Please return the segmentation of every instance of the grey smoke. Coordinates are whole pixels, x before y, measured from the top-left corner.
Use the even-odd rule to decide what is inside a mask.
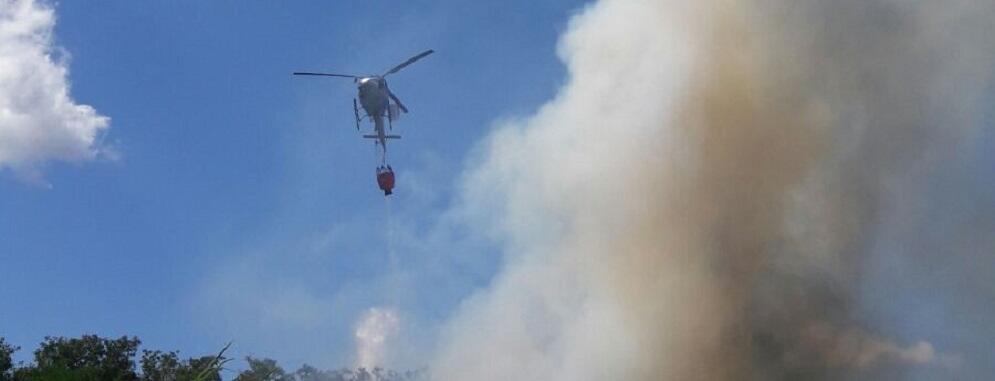
[[[923,339],[904,343],[882,335],[856,309],[868,272],[867,265],[883,233],[904,224],[929,223],[896,217],[926,201],[925,189],[940,163],[950,160],[979,133],[995,55],[989,36],[995,35],[995,3],[973,1],[917,2],[881,0],[801,1],[670,1],[599,0],[574,18],[559,47],[571,77],[558,96],[529,118],[500,127],[481,149],[482,163],[468,171],[462,211],[506,246],[505,266],[488,287],[467,300],[447,327],[431,372],[444,380],[662,380],[899,378],[911,367],[934,367],[957,373],[961,357]],[[974,240],[970,251],[993,253],[992,241]]]

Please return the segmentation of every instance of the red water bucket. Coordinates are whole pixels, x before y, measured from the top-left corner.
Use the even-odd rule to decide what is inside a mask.
[[[391,195],[395,182],[395,178],[392,169],[388,168],[381,167],[377,169],[377,181],[379,188],[383,191],[385,195]]]

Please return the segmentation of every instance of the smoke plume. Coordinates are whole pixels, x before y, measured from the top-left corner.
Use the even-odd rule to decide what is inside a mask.
[[[387,343],[390,338],[397,333],[399,326],[399,319],[395,311],[388,308],[374,307],[367,310],[360,320],[355,330],[355,336],[357,348],[357,366],[369,369],[384,365],[384,356]]]
[[[879,232],[897,222],[895,211],[923,201],[923,185],[936,163],[948,158],[976,133],[995,55],[987,36],[995,35],[994,3],[963,0],[941,2],[773,0],[735,1],[600,0],[574,17],[558,48],[570,79],[555,98],[529,118],[499,127],[480,150],[481,163],[467,172],[462,211],[506,247],[503,269],[488,287],[467,300],[448,325],[431,371],[441,380],[651,380],[832,379],[858,377],[872,367],[891,367],[899,377],[904,366],[956,367],[957,357],[926,341],[900,342],[877,334],[855,309]]]

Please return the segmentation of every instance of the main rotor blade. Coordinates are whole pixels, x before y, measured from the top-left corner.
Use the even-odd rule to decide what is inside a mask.
[[[320,76],[342,77],[347,78],[354,78],[352,79],[361,78],[358,76],[350,75],[336,74],[326,73],[304,72],[294,72],[293,75],[297,75]]]
[[[388,92],[389,97],[394,101],[403,112],[408,113],[408,110],[398,98],[392,92]]]
[[[398,65],[386,72],[383,76],[385,76],[396,72],[424,57],[428,55],[433,53],[435,51],[430,49],[410,58],[406,61]]]

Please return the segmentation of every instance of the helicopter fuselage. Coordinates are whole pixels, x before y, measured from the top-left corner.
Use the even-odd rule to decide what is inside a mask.
[[[374,77],[364,77],[357,80],[358,86],[358,96],[361,105],[369,117],[374,118],[379,117],[383,117],[388,108],[389,100],[384,78]]]
[[[386,154],[386,140],[389,138],[396,138],[399,136],[386,134],[384,123],[385,114],[389,113],[390,106],[389,95],[385,81],[382,77],[372,76],[357,78],[358,88],[358,96],[360,104],[374,125],[374,135],[367,135],[363,137],[375,138]]]

